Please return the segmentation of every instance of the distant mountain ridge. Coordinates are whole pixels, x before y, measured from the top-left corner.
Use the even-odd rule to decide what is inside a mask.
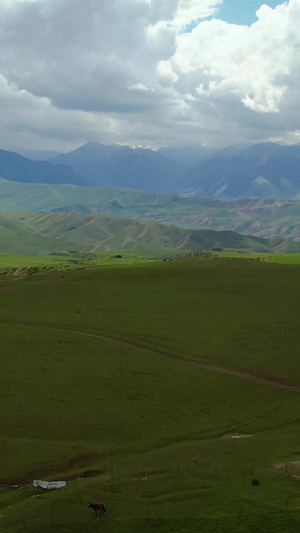
[[[77,173],[71,166],[64,164],[55,165],[46,161],[33,161],[14,152],[0,150],[0,177],[10,181],[30,183],[38,183],[61,184],[72,183],[79,186],[87,186],[90,184]]]
[[[300,144],[287,146],[270,143],[262,143],[246,147],[221,150],[211,158],[201,161],[197,166],[186,173],[184,179],[186,189],[180,193],[187,196],[207,197],[215,199],[229,200],[241,198],[283,198],[296,199],[300,198]]]
[[[91,184],[96,187],[109,188],[120,188],[143,189],[153,192],[168,193],[172,189],[178,188],[178,184],[184,173],[185,167],[182,163],[173,160],[167,157],[158,151],[139,148],[134,149],[127,146],[115,145],[117,144],[106,145],[99,143],[88,143],[83,146],[67,154],[62,154],[50,160],[54,163],[65,163],[71,166]]]
[[[199,148],[199,159],[197,164],[197,148],[190,149],[190,155],[194,164],[188,165],[188,149],[178,149],[178,154],[176,159],[176,149],[163,149],[155,151],[116,145],[104,145],[100,143],[88,143],[76,150],[51,159],[52,163],[64,162],[71,166],[94,186],[109,188],[138,188],[161,194],[176,194],[192,197],[205,197],[214,199],[229,200],[241,198],[283,198],[296,199],[300,198],[300,145],[281,145],[274,143],[262,143],[246,147],[244,146],[230,147],[212,154],[211,150]]]
[[[238,146],[225,148],[214,153],[210,150],[202,147],[168,148],[157,150],[134,148],[114,144],[108,145],[93,142],[88,143],[73,151],[51,158],[50,162],[29,160],[13,152],[0,151],[0,177],[18,182],[71,184],[102,188],[120,188],[139,189],[158,194],[174,194],[186,197],[208,198],[223,200],[232,200],[246,198],[300,199],[300,145],[281,145],[274,143],[262,143],[249,146]]]
[[[258,161],[254,159],[250,159],[234,157],[226,158],[214,158],[201,163],[197,168],[188,172],[185,177],[185,182],[188,188],[180,190],[182,195],[189,196],[205,197],[216,199],[229,200],[243,198],[282,198],[296,199],[300,198],[300,158],[292,156],[281,158],[272,156],[263,161]]]

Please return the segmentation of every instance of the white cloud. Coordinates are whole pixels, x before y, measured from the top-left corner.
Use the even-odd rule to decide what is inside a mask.
[[[181,29],[196,21],[200,20],[215,14],[217,11],[217,6],[222,4],[223,0],[214,0],[216,1],[208,0],[201,1],[197,0],[179,0],[177,5],[177,9],[174,17],[172,21],[172,24],[180,29]]]
[[[179,78],[179,76],[175,73],[169,60],[165,61],[166,60],[160,60],[157,66],[157,71],[158,79],[160,83],[163,87],[166,86],[170,86],[177,82]]]
[[[195,85],[202,87],[201,91],[203,96],[204,81],[207,81],[207,96],[213,97],[221,94],[230,93],[235,94],[244,105],[255,111],[264,112],[278,112],[281,100],[288,88],[287,83],[291,68],[291,56],[294,50],[289,44],[289,30],[287,22],[288,6],[284,5],[273,10],[264,5],[257,13],[259,20],[250,27],[231,25],[219,20],[215,20],[200,23],[191,33],[180,36],[176,54],[173,59],[175,70],[180,78],[191,72],[195,73],[193,78],[195,83],[197,76],[199,83]]]
[[[188,142],[223,145],[245,140],[282,139],[298,139],[300,112],[299,105],[300,57],[300,0],[285,2],[273,9],[263,4],[257,12],[257,22],[248,27],[229,24],[221,20],[206,18],[216,13],[223,0],[78,0],[0,0],[0,99],[4,113],[0,127],[0,140],[22,144],[34,141],[41,148],[67,147],[89,140],[115,142],[180,144]]]

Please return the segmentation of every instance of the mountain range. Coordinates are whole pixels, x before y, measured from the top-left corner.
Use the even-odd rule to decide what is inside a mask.
[[[32,152],[33,159],[0,149],[0,211],[47,213],[49,217],[66,215],[74,218],[74,224],[63,234],[52,235],[35,226],[23,228],[19,227],[24,217],[12,214],[16,227],[7,234],[7,223],[3,223],[0,236],[2,251],[11,246],[16,251],[27,241],[28,249],[59,251],[69,241],[91,249],[109,249],[127,247],[192,249],[199,248],[235,248],[251,251],[298,251],[298,243],[283,240],[300,241],[299,209],[300,205],[300,145],[285,146],[272,143],[230,147],[213,153],[209,149],[194,147],[153,150],[97,143],[89,143],[69,153],[56,155],[44,152],[44,156],[51,156],[49,161],[40,160],[37,153]],[[91,243],[81,221],[90,216],[94,217],[86,222],[89,231],[96,227],[99,235],[108,234],[105,242],[93,236]],[[108,233],[107,226],[118,228],[114,234]],[[97,218],[103,214],[110,218]],[[222,231],[222,237],[217,235],[217,231]],[[26,220],[33,220],[27,213]],[[249,238],[261,238],[261,242]]]
[[[54,165],[47,161],[35,161],[10,151],[0,150],[0,177],[10,181],[30,183],[50,183],[54,184],[65,183],[70,183],[82,186],[88,186],[90,183],[81,176],[70,166],[63,163],[62,164]]]
[[[274,150],[272,144],[265,151],[266,156],[260,155],[257,151],[243,150],[234,156],[227,157],[217,156],[201,162],[197,167],[186,172],[184,179],[187,188],[181,190],[180,194],[191,196],[204,197],[227,200],[241,198],[300,198],[300,145],[295,146],[294,154],[291,150]]]
[[[229,200],[241,198],[283,198],[296,199],[300,198],[300,145],[281,145],[273,143],[263,143],[246,147],[233,147],[213,153],[198,147],[198,163],[197,159],[197,149],[178,148],[177,152],[173,149],[149,150],[137,148],[133,149],[126,146],[112,145],[107,146],[99,143],[89,143],[67,154],[62,154],[50,160],[54,163],[66,163],[93,185],[99,187],[115,187],[136,188],[162,194],[176,194],[191,197],[205,197],[214,199]],[[190,153],[190,164],[188,157]]]
[[[175,161],[157,151],[139,148],[133,149],[127,146],[113,145],[106,145],[98,143],[89,143],[67,154],[61,154],[50,160],[53,163],[64,163],[70,165],[75,171],[86,179],[92,186],[104,188],[121,188],[142,189],[163,194],[174,192],[180,188],[180,183],[185,170],[185,165],[181,162]]]
[[[15,153],[0,150],[0,177],[19,182],[69,184],[102,188],[122,188],[139,189],[161,194],[174,194],[186,197],[208,198],[223,200],[233,200],[243,198],[259,198],[300,199],[300,145],[283,145],[272,143],[262,143],[249,146],[236,146],[213,152],[201,147],[164,148],[157,150],[153,150],[117,145],[107,145],[92,142],[68,153],[56,155],[48,161],[33,160]],[[31,155],[37,159],[36,152]]]

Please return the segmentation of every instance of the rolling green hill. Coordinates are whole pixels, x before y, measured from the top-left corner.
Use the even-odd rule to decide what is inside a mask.
[[[29,184],[6,181],[0,178],[0,211],[35,211],[42,212],[59,210],[65,212],[75,212],[83,214],[105,214],[128,219],[143,220],[149,220],[179,227],[197,230],[204,229],[230,231],[266,238],[280,237],[300,241],[300,226],[299,221],[300,201],[250,199],[227,202],[205,199],[188,199],[177,196],[160,195],[140,190],[120,189],[105,189],[64,185]]]
[[[82,215],[75,213],[45,213],[23,212],[10,212],[1,214],[0,221],[0,251],[32,255],[49,253],[55,251],[73,249],[92,252],[105,250],[140,249],[213,250],[221,250],[232,249],[251,252],[300,252],[300,243],[279,239],[267,240],[255,237],[242,235],[230,231],[218,232],[211,230],[188,230],[156,223],[151,221],[140,221],[123,219],[106,215]]]

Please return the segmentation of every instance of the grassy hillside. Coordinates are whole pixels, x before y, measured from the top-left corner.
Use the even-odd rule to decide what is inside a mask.
[[[7,212],[0,215],[0,251],[5,252],[12,252],[20,254],[35,255],[48,253],[61,250],[75,250],[91,252],[110,250],[135,249],[212,250],[232,249],[253,252],[300,252],[300,243],[280,239],[266,240],[250,236],[244,236],[231,231],[226,232],[186,230],[149,221],[138,221],[123,219],[106,215],[80,215],[76,213],[44,213],[22,212]]]
[[[300,383],[299,359],[295,348],[299,343],[299,266],[270,264],[254,261],[209,259],[200,261],[142,263],[138,266],[101,267],[52,272],[15,281],[1,278],[1,328],[2,362],[0,378],[2,391],[0,441],[1,458],[0,523],[6,531],[88,531],[144,531],[259,532],[293,532],[298,530],[300,517],[296,509],[299,505],[299,433],[298,392],[281,386],[284,380]],[[66,479],[67,487],[49,494],[32,486],[32,479]],[[107,507],[106,516],[96,521],[88,506],[91,501],[103,501]],[[199,366],[198,363],[251,373],[252,379]],[[277,385],[255,380],[268,375],[278,380]]]
[[[184,228],[195,229],[206,229],[230,231],[268,238],[279,236],[295,240],[300,240],[299,212],[300,201],[276,200],[263,200],[251,199],[228,202],[183,198],[178,196],[158,195],[139,190],[117,189],[105,189],[64,185],[23,184],[11,182],[0,179],[0,211],[12,211],[21,210],[42,212],[56,210],[77,212],[83,214],[104,214],[131,219],[148,220]]]

